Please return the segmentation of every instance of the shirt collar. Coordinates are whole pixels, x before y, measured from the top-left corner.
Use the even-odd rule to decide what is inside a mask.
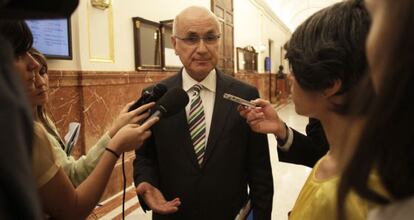
[[[183,68],[182,73],[183,88],[187,93],[195,84],[199,84],[201,85],[206,89],[212,92],[215,92],[216,90],[216,71],[215,69],[211,70],[207,77],[200,82],[197,81],[192,78],[188,73],[185,68]]]

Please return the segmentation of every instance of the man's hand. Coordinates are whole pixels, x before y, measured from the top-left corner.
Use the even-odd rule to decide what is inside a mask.
[[[178,211],[178,207],[179,207],[181,203],[179,198],[176,198],[170,201],[166,201],[166,200],[162,194],[157,188],[146,182],[141,182],[136,188],[136,193],[143,198],[146,204],[153,212],[160,214],[170,214]]]
[[[239,106],[238,110],[241,116],[245,118],[247,122],[253,131],[260,133],[272,133],[279,138],[283,140],[286,138],[286,134],[287,132],[283,121],[279,117],[276,111],[268,101],[261,99],[257,99],[252,102],[258,106],[257,108],[244,108]]]

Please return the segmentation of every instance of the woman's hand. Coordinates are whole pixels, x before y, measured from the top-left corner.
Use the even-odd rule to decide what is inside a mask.
[[[129,107],[135,102],[131,102],[124,106],[124,107],[121,111],[118,116],[114,121],[108,133],[111,138],[124,126],[128,124],[136,124],[140,122],[143,119],[149,116],[148,113],[143,113],[146,112],[156,104],[153,102],[147,104],[142,106],[141,107],[129,112],[128,111]]]
[[[148,137],[150,137],[151,133],[150,129],[152,125],[159,121],[159,117],[151,117],[145,121],[142,125],[136,124],[138,123],[133,124],[129,124],[125,125],[121,128],[116,133],[112,138],[108,144],[108,147],[115,151],[116,153],[120,154],[124,152],[129,151],[136,149],[141,146]],[[133,122],[139,122],[147,118],[150,114],[146,111],[154,105],[154,103],[150,103],[142,106],[131,112],[135,112],[136,116],[131,117]]]
[[[253,131],[260,133],[271,133],[275,134],[278,138],[284,139],[286,135],[286,129],[283,121],[279,117],[276,111],[271,104],[267,101],[263,99],[257,99],[252,102],[258,106],[257,108],[245,108],[240,105],[238,109],[241,116],[245,118],[247,122]]]

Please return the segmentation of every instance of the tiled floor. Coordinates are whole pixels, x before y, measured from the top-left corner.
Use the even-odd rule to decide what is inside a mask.
[[[273,206],[272,219],[279,220],[286,220],[288,211],[290,211],[299,192],[311,169],[301,166],[279,162],[278,161],[276,147],[276,140],[273,135],[268,135],[273,172],[275,192]],[[126,220],[151,220],[151,212],[144,213],[137,203],[137,199],[134,195],[134,191],[133,187],[129,187],[127,195],[127,201],[125,205],[126,215]],[[290,126],[303,133],[307,122],[307,118],[299,116],[295,113],[293,103],[289,103],[278,110],[279,116]],[[121,219],[121,205],[111,211],[101,216],[99,219]],[[96,219],[97,217],[92,217],[89,219]],[[119,201],[117,204],[121,204]]]

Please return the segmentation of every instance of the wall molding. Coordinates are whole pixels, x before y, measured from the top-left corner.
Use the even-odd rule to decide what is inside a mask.
[[[138,84],[142,83],[146,84],[150,83],[157,82],[176,73],[177,72],[148,72],[126,71],[64,71],[50,70],[48,73],[50,80],[50,88],[62,87],[85,86],[94,86],[113,85],[134,84]]]
[[[87,17],[88,39],[88,49],[89,61],[92,62],[114,63],[115,61],[114,40],[114,36],[113,11],[112,4],[110,4],[108,8],[104,11],[101,13],[106,13],[108,25],[107,24],[108,31],[107,35],[108,39],[108,47],[109,53],[106,57],[100,56],[96,56],[92,54],[92,41],[95,39],[91,39],[91,20],[92,16],[91,14],[91,10],[100,10],[98,9],[93,7],[89,1],[88,0],[87,9]]]

